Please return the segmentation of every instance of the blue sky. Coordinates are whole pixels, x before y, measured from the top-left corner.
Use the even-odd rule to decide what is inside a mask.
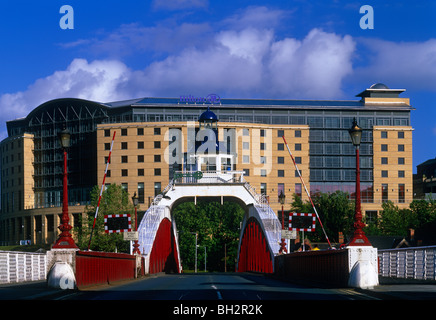
[[[347,1],[307,0],[263,1],[164,0],[142,1],[32,1],[0,1],[0,37],[2,45],[0,52],[0,139],[6,137],[4,121],[25,116],[42,102],[59,97],[77,97],[103,102],[149,96],[177,97],[183,94],[204,96],[213,92],[224,98],[355,99],[355,95],[377,82],[383,82],[391,88],[407,89],[401,97],[409,97],[416,110],[412,112],[412,125],[414,129],[414,166],[436,156],[436,1],[429,0],[405,1]],[[363,15],[359,10],[362,5],[370,5],[374,12],[374,29],[361,29],[359,23]],[[63,5],[70,5],[74,10],[74,29],[62,29],[59,23],[64,14],[58,12]]]

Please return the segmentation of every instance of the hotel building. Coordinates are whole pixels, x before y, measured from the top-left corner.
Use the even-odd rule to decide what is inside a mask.
[[[305,184],[311,193],[345,191],[354,199],[355,177],[355,151],[348,133],[354,117],[363,131],[360,152],[362,212],[369,221],[380,213],[382,202],[390,200],[400,208],[407,207],[413,198],[412,133],[410,114],[412,108],[408,98],[399,97],[405,89],[390,89],[384,84],[376,84],[357,95],[358,99],[329,101],[313,100],[224,99],[217,96],[202,98],[185,97],[173,98],[149,98],[103,103],[77,99],[60,99],[49,101],[35,108],[27,117],[7,122],[8,137],[0,143],[1,181],[0,244],[15,244],[27,239],[32,243],[53,243],[57,238],[62,210],[62,183],[63,155],[57,135],[65,126],[71,133],[71,146],[68,152],[68,178],[70,223],[75,226],[89,201],[91,188],[102,183],[113,137],[114,141],[105,183],[118,183],[132,195],[136,192],[139,197],[139,210],[145,211],[155,196],[161,192],[178,171],[191,170],[198,141],[207,140],[223,154],[234,155],[219,165],[222,169],[241,171],[244,177],[258,192],[267,195],[271,207],[276,211],[282,210],[277,198],[281,191],[286,195],[285,209],[289,209],[294,192],[307,199],[304,188],[282,137],[285,137]],[[205,139],[199,128],[212,123],[218,136]],[[216,163],[202,163],[195,166],[197,171],[217,171]]]

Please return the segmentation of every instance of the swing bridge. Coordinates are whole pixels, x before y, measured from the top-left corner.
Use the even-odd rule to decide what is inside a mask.
[[[178,244],[177,227],[171,210],[182,202],[189,201],[196,203],[198,198],[219,198],[221,202],[228,201],[234,201],[241,205],[245,210],[239,241],[236,271],[241,272],[250,271],[272,273],[274,269],[274,257],[280,252],[281,224],[276,215],[269,205],[265,195],[257,193],[253,187],[244,179],[244,171],[186,171],[174,173],[174,178],[158,196],[156,196],[143,218],[138,228],[140,250],[145,259],[145,273],[172,272],[182,272],[182,268]]]

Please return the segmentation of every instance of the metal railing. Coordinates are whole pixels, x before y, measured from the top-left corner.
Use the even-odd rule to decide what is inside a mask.
[[[424,280],[436,280],[436,246],[426,246],[422,247],[418,247],[395,249],[390,249],[378,250],[379,266],[379,275],[385,277],[405,279]]]
[[[174,184],[199,184],[206,183],[204,184],[229,183],[245,183],[244,175],[244,171],[176,171],[174,174]]]
[[[45,280],[47,275],[47,257],[45,253],[34,253],[22,252],[4,251],[0,251],[0,283],[13,283],[31,281]]]

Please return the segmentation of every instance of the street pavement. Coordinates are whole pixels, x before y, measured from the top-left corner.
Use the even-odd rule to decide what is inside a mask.
[[[188,301],[203,300],[245,301],[286,300],[330,301],[337,300],[341,301],[352,300],[392,300],[427,301],[436,300],[436,282],[410,282],[398,280],[380,279],[380,285],[370,289],[340,288],[331,288],[323,286],[306,285],[282,281],[269,276],[247,273],[200,273],[198,274],[163,274],[147,276],[139,279],[85,288],[80,290],[63,290],[48,287],[46,281],[8,284],[0,284],[0,300],[4,301],[23,300],[160,300]]]

